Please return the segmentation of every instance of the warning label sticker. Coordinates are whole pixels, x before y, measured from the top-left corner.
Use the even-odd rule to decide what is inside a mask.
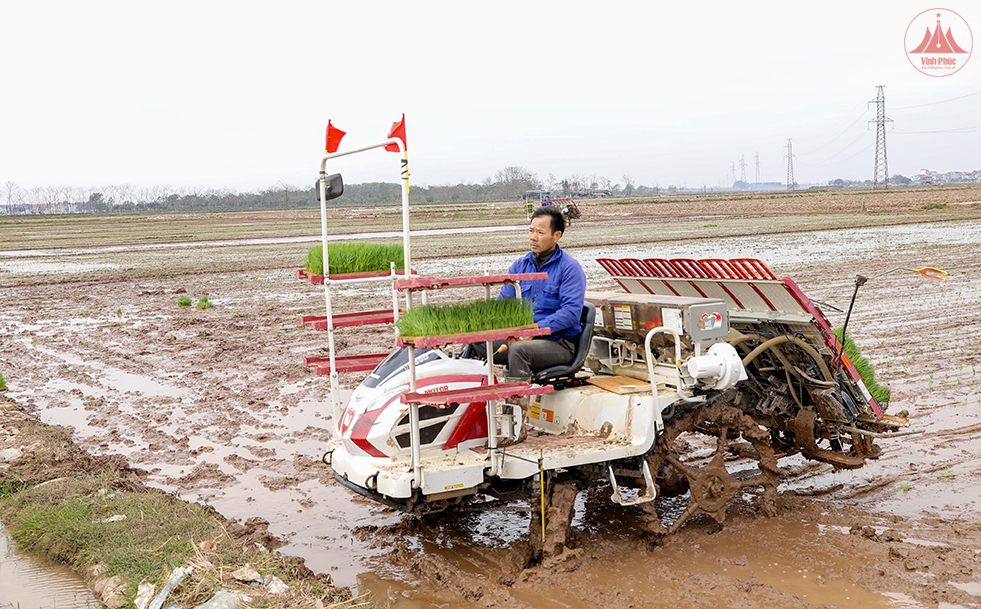
[[[613,305],[615,329],[630,330],[633,328],[631,313],[631,309],[629,305]]]
[[[679,334],[683,334],[683,324],[682,311],[677,309],[662,308],[663,326],[675,331]]]

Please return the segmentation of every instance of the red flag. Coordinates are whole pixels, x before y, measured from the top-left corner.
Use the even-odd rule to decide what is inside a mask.
[[[393,123],[392,127],[388,135],[388,138],[397,138],[401,140],[403,145],[403,150],[407,150],[405,127],[405,117],[403,112],[402,119],[398,122]],[[384,147],[386,151],[399,152],[398,144],[390,144]]]
[[[332,125],[329,119],[326,134],[326,153],[328,154],[336,152],[342,139],[346,132],[332,126]]]

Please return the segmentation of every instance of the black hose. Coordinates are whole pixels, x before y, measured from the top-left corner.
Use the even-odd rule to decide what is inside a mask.
[[[859,287],[868,281],[867,277],[861,275],[857,275],[855,281],[855,289],[848,308],[845,321],[842,327],[842,334],[838,352],[832,362],[833,366],[838,367],[841,365],[846,337],[846,330],[857,295]]]

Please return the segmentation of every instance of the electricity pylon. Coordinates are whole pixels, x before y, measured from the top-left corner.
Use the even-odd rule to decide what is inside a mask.
[[[794,156],[792,152],[792,140],[788,139],[787,147],[788,151],[787,157],[788,161],[787,176],[787,190],[795,190],[796,185],[795,183],[793,167],[793,160]]]
[[[885,110],[884,85],[877,86],[878,92],[876,98],[867,103],[875,103],[877,107],[875,123],[877,128],[876,135],[876,145],[873,184],[873,188],[888,188],[889,177],[888,172],[887,156],[885,132],[885,123],[893,121],[885,116]]]

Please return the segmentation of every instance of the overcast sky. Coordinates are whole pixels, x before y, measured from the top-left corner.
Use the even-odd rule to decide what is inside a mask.
[[[431,185],[480,181],[506,166],[523,166],[542,179],[580,174],[602,176],[621,184],[626,173],[639,185],[714,187],[731,181],[730,168],[744,157],[747,180],[754,182],[758,152],[762,181],[786,182],[788,138],[793,138],[795,180],[806,185],[838,178],[872,179],[876,85],[886,85],[886,115],[894,120],[887,135],[889,174],[981,169],[981,56],[975,56],[957,73],[941,78],[920,74],[907,59],[904,37],[912,19],[933,5],[922,2],[672,2],[564,1],[426,2],[316,1],[24,2],[0,1],[0,56],[3,62],[0,125],[0,184],[94,186],[120,184],[259,190],[281,182],[306,186],[316,178],[328,119],[347,132],[341,150],[381,142],[392,123],[405,113],[412,183]],[[377,150],[331,163],[350,182],[398,181],[398,155]],[[981,4],[957,0],[947,6],[981,33]],[[958,46],[973,51],[972,33],[950,20]]]

